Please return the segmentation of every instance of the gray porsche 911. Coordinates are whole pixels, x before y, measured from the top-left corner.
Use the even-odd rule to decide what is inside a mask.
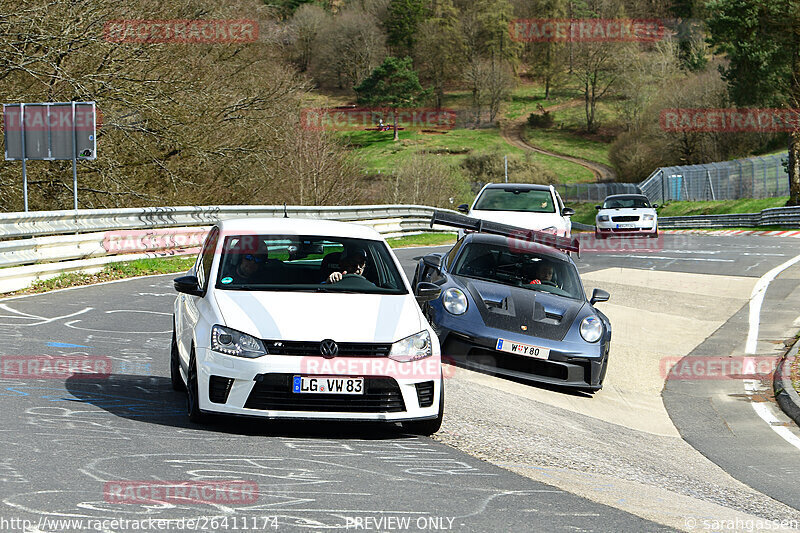
[[[460,215],[437,211],[431,222],[471,230],[448,253],[427,255],[421,258],[416,268],[414,286],[424,289],[429,282],[441,288],[441,296],[422,306],[441,343],[443,360],[449,358],[458,365],[489,373],[581,389],[590,392],[601,390],[607,367],[611,336],[611,325],[607,317],[593,305],[609,299],[609,293],[595,288],[591,297],[587,299],[575,264],[569,255],[558,248],[578,252],[577,240],[481,221]]]

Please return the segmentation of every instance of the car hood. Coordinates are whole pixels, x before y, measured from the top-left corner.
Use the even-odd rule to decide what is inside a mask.
[[[529,212],[495,211],[472,210],[469,214],[469,216],[481,219],[510,225],[520,227],[525,229],[540,230],[552,226],[562,230],[565,229],[565,219],[558,213],[533,213]]]
[[[559,341],[565,337],[579,312],[586,302],[543,292],[462,277],[458,277],[458,281],[464,287],[471,297],[486,326],[514,332],[524,331],[528,334],[547,339]]]
[[[215,298],[226,326],[265,339],[308,341],[320,341],[327,338],[342,342],[394,342],[424,329],[417,303],[412,295],[379,295],[373,294],[252,291],[215,291]]]

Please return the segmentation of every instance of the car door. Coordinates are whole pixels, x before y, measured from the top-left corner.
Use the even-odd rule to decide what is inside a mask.
[[[185,294],[181,294],[181,308],[180,327],[178,333],[179,345],[181,357],[181,363],[184,369],[188,368],[188,360],[194,333],[199,317],[198,303],[203,297]],[[210,277],[212,265],[219,237],[219,229],[215,227],[209,232],[194,268],[195,274],[198,279],[198,285],[204,292],[208,290],[208,281]]]

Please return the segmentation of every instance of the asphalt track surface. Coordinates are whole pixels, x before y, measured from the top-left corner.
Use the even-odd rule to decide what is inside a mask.
[[[352,424],[277,423],[223,418],[204,426],[191,425],[185,417],[185,397],[169,388],[168,367],[173,275],[131,280],[0,301],[0,353],[4,356],[94,356],[108,358],[114,368],[109,378],[0,379],[0,402],[4,423],[0,432],[0,531],[14,531],[22,519],[32,521],[28,531],[79,531],[51,519],[170,518],[173,530],[179,529],[179,519],[221,517],[229,522],[202,529],[195,522],[195,530],[279,530],[339,529],[344,530],[563,531],[656,531],[691,528],[655,515],[655,521],[617,501],[571,485],[570,479],[529,474],[520,461],[490,455],[515,436],[497,426],[494,446],[481,441],[474,450],[465,429],[484,432],[470,417],[491,407],[481,395],[508,394],[501,386],[523,392],[501,399],[542,414],[529,425],[544,424],[538,437],[547,437],[549,448],[538,450],[554,465],[580,447],[580,436],[547,424],[580,424],[600,446],[615,450],[615,441],[630,433],[628,447],[657,445],[632,429],[615,426],[581,407],[567,410],[558,401],[573,402],[571,393],[473,375],[446,385],[448,404],[444,426],[459,427],[433,439],[410,436],[395,428]],[[666,387],[664,402],[678,432],[692,446],[744,485],[714,502],[728,509],[765,519],[794,518],[800,497],[786,488],[797,479],[797,450],[774,433],[767,423],[757,418],[740,390],[708,390],[737,384],[694,383]],[[756,278],[800,252],[800,240],[754,236],[733,238],[679,234],[660,238],[657,250],[586,253],[576,261],[583,276],[602,276],[616,269]],[[245,504],[223,501],[191,503],[113,503],[103,493],[107,483],[123,481],[196,481],[245,479],[258,482],[258,501]],[[781,335],[790,321],[800,275],[777,279],[768,291],[763,313],[776,317],[774,333]],[[743,308],[695,349],[691,355],[732,353],[743,343]],[[717,399],[735,394],[721,423],[720,415],[693,408],[698,393]],[[415,258],[436,249],[405,249],[396,251],[410,277]],[[761,499],[785,503],[759,513],[745,489],[753,488]],[[631,460],[622,452],[606,461],[622,471]],[[718,433],[730,422],[744,428],[720,441]],[[556,397],[550,404],[522,397],[529,393]],[[769,450],[768,455],[753,452],[755,443]],[[105,530],[123,533],[134,529],[108,526]],[[601,404],[604,391],[586,401]],[[669,484],[652,478],[643,480],[652,485]],[[685,495],[686,487],[665,487]],[[700,484],[687,491],[704,492]],[[691,395],[677,386],[693,387]]]

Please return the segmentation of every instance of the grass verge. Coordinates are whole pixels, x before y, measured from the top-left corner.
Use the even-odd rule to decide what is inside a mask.
[[[416,246],[434,246],[452,244],[456,242],[456,233],[427,233],[421,234],[387,239],[388,244],[393,248],[400,248]]]
[[[147,275],[185,272],[194,264],[195,255],[178,257],[141,259],[132,261],[108,264],[100,272],[92,274],[79,272],[73,273],[65,273],[50,279],[36,281],[31,287],[2,295],[0,297],[5,297],[41,293],[64,288],[94,284],[114,280]]]

